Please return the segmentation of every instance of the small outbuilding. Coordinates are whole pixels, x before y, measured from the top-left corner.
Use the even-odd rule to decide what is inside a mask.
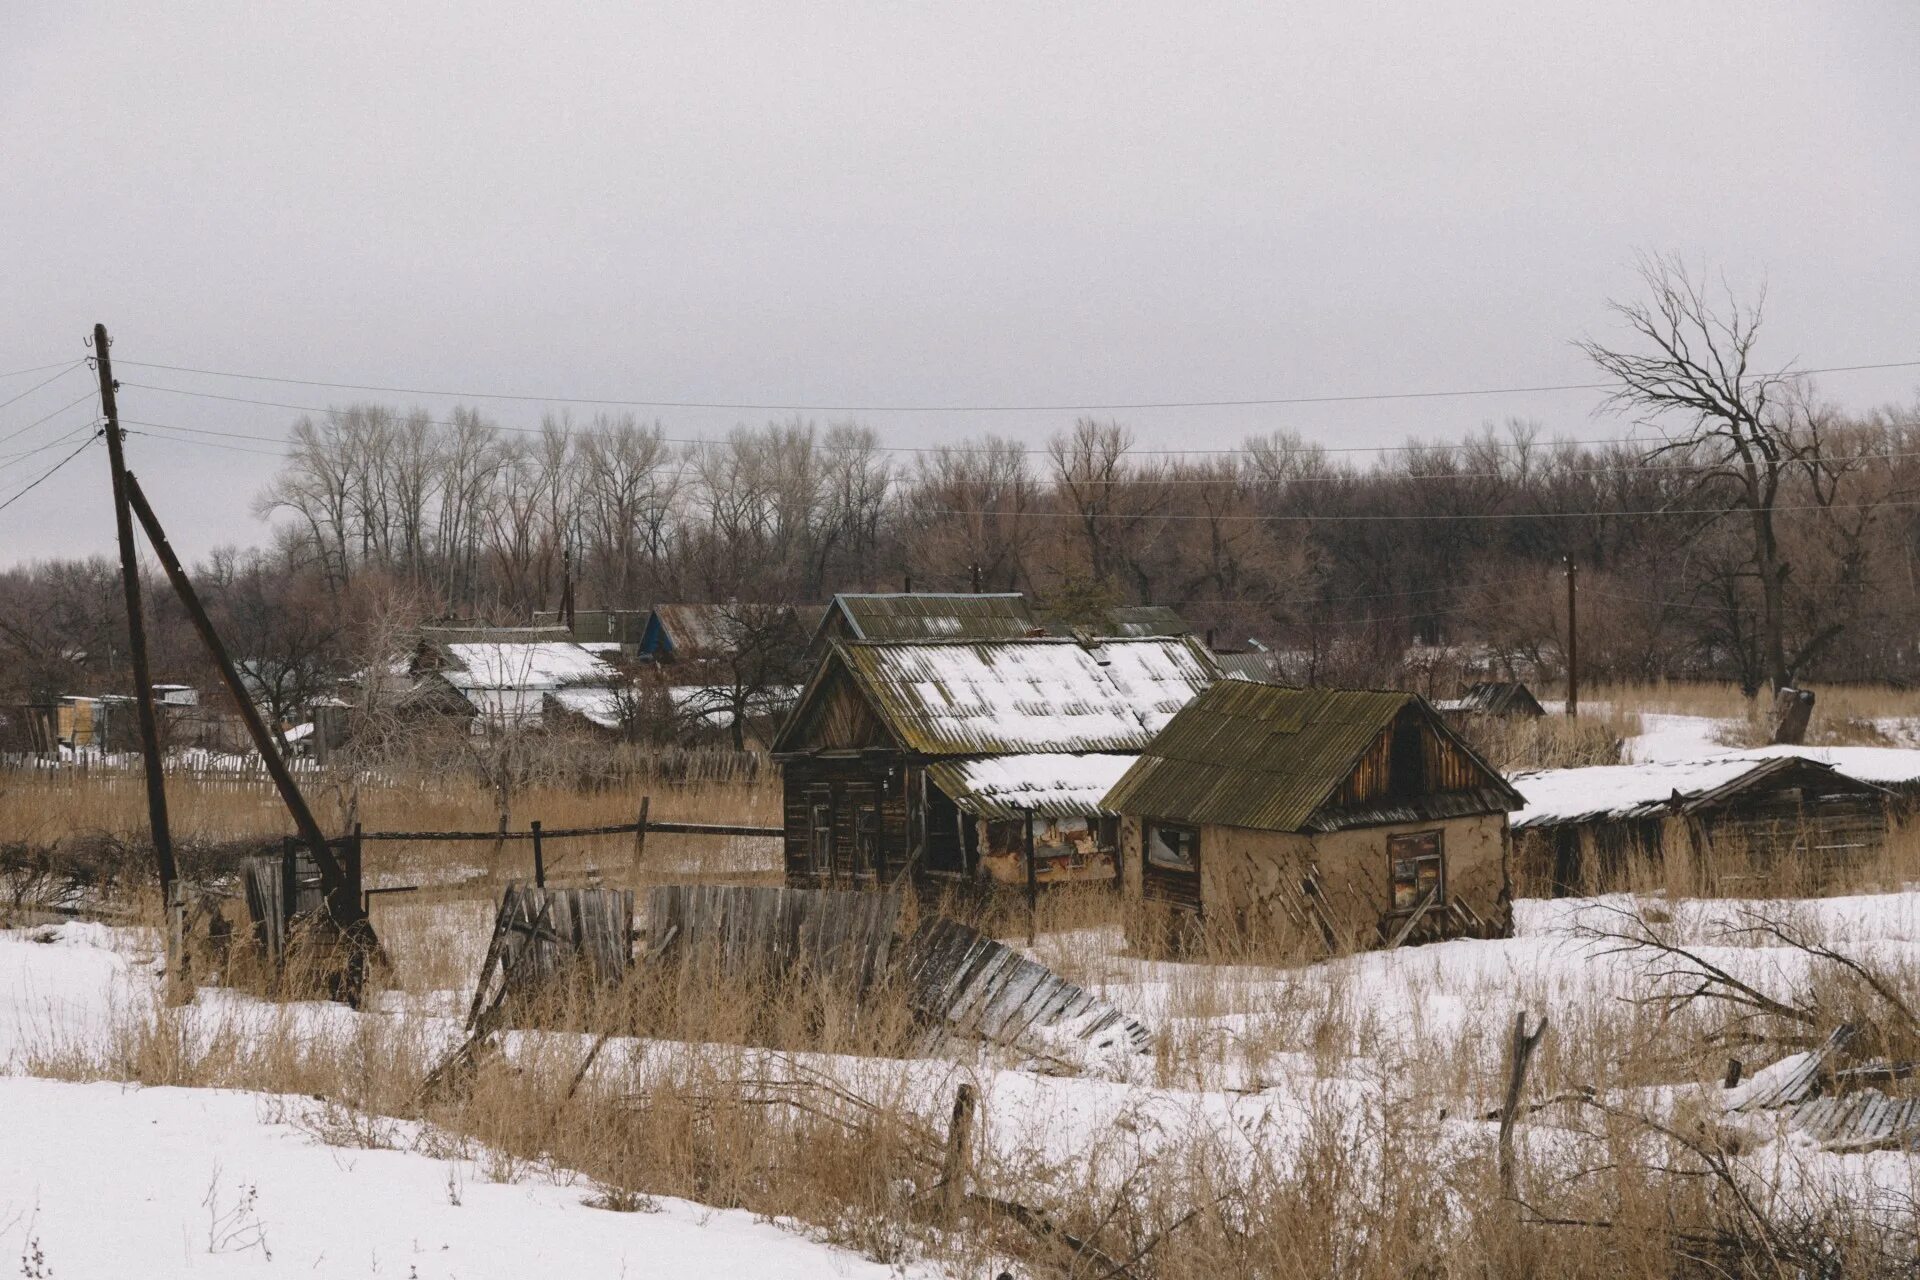
[[[1436,709],[1456,722],[1467,717],[1480,716],[1503,718],[1538,718],[1546,716],[1545,710],[1525,683],[1513,681],[1475,682],[1458,698],[1435,702]]]
[[[1877,854],[1887,835],[1890,792],[1820,761],[1784,754],[1740,754],[1689,761],[1547,770],[1518,774],[1512,780],[1527,802],[1514,819],[1517,869],[1527,882],[1558,897],[1626,889],[1636,867],[1650,869],[1683,852],[1709,875],[1761,873],[1789,858],[1815,881]]]
[[[1424,698],[1409,692],[1291,687],[1239,679],[1220,681],[1193,700],[1156,735],[1105,799],[1121,816],[1121,860],[1127,893],[1149,906],[1141,922],[1157,933],[1170,923],[1183,935],[1197,922],[1212,938],[1260,949],[1302,947],[1329,953],[1460,936],[1499,936],[1511,931],[1507,813],[1524,803],[1518,793],[1462,740]]]

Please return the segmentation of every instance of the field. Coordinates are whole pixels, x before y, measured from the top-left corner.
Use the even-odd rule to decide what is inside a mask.
[[[1057,1053],[915,1036],[898,992],[859,1003],[817,983],[689,971],[642,974],[615,998],[570,996],[522,1021],[454,1092],[422,1089],[429,1072],[457,1042],[501,879],[526,875],[524,845],[369,845],[370,878],[427,887],[375,900],[375,921],[393,964],[361,1009],[209,986],[182,1008],[161,1002],[152,904],[124,877],[99,905],[111,924],[63,921],[20,902],[0,936],[0,1064],[0,1108],[16,1119],[57,1111],[100,1150],[119,1126],[143,1135],[113,1187],[158,1183],[141,1211],[102,1224],[82,1198],[93,1163],[0,1161],[0,1247],[19,1251],[23,1274],[108,1274],[115,1259],[217,1275],[274,1260],[321,1274],[511,1275],[564,1258],[572,1274],[716,1274],[728,1259],[761,1258],[761,1273],[1213,1277],[1904,1275],[1920,1245],[1914,1162],[1904,1151],[1825,1151],[1771,1113],[1733,1111],[1729,1058],[1747,1075],[1849,1022],[1895,1062],[1920,1055],[1920,843],[1902,833],[1882,863],[1825,895],[1700,899],[1653,879],[1616,898],[1517,901],[1515,935],[1280,966],[1152,959],[1129,950],[1120,903],[1099,890],[1048,898],[1033,955],[1151,1027],[1149,1053]],[[0,845],[134,844],[144,813],[136,778],[71,780],[0,775]],[[765,842],[651,838],[637,867],[628,837],[567,847],[551,874],[642,886],[689,878],[771,882],[776,869]],[[1716,689],[1594,690],[1629,751],[1737,738],[1748,717]],[[363,788],[354,811],[368,829],[491,829],[496,797],[438,779]],[[283,831],[259,786],[202,778],[177,789],[176,824],[206,854]],[[764,779],[649,790],[652,816],[717,822],[774,822],[778,791]],[[515,825],[631,822],[634,794],[546,787],[514,796]],[[1900,739],[1913,706],[1900,699],[1835,700],[1826,740]],[[979,1099],[963,1197],[941,1183],[956,1092],[965,1083]],[[1514,1019],[1546,1020],[1502,1156]],[[308,1219],[310,1195],[343,1206],[327,1231]],[[1025,941],[1018,915],[985,922],[1014,945]],[[344,799],[317,789],[332,824],[345,819]]]

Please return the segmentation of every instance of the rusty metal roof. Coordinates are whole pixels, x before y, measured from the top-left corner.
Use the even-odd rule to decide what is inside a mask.
[[[1188,822],[1280,831],[1302,831],[1356,767],[1361,757],[1410,702],[1422,706],[1437,732],[1458,741],[1418,695],[1409,692],[1288,687],[1239,679],[1221,680],[1190,703],[1153,740],[1105,799],[1106,807],[1121,812]],[[1490,808],[1497,808],[1511,790],[1489,766],[1485,786]]]
[[[806,703],[836,665],[844,666],[905,749],[929,756],[996,755],[1029,752],[1131,752],[1139,750],[1217,673],[1206,650],[1190,639],[1126,639],[1088,645],[1065,639],[1039,638],[931,643],[839,643],[810,686],[790,724],[797,723]]]
[[[1079,634],[1097,637],[1137,638],[1142,637],[1178,637],[1192,634],[1193,628],[1169,605],[1136,605],[1106,607],[1084,623],[1056,622],[1049,624],[1047,629],[1050,633],[1063,636]]]
[[[871,641],[953,640],[981,640],[1025,637],[1038,626],[1023,595],[1018,593],[914,593],[858,594],[837,594],[828,610],[842,614],[853,639]]]

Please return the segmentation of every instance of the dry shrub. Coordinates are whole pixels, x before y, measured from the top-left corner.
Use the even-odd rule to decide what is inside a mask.
[[[1642,732],[1639,717],[1612,704],[1585,711],[1575,718],[1554,714],[1538,717],[1468,716],[1460,727],[1469,743],[1501,772],[1621,764],[1625,740]]]

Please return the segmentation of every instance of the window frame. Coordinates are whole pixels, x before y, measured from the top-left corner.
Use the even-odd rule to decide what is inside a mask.
[[[835,842],[834,819],[834,807],[831,797],[816,796],[811,801],[809,808],[809,862],[811,873],[817,877],[831,875]]]
[[[1387,879],[1389,915],[1408,915],[1422,908],[1424,897],[1421,886],[1420,864],[1431,862],[1437,870],[1432,881],[1434,891],[1429,906],[1444,902],[1448,891],[1448,878],[1444,827],[1389,834],[1386,841]],[[1412,895],[1404,906],[1399,900],[1399,890],[1402,883],[1397,863],[1408,862],[1413,869],[1409,886]],[[1409,842],[1425,842],[1431,840],[1432,853],[1396,854],[1396,846]]]
[[[1199,826],[1150,819],[1143,822],[1142,833],[1143,866],[1150,872],[1158,874],[1196,876],[1200,875],[1201,845]],[[1179,833],[1184,839],[1187,865],[1177,865],[1156,859],[1154,852],[1156,837],[1163,831]]]

